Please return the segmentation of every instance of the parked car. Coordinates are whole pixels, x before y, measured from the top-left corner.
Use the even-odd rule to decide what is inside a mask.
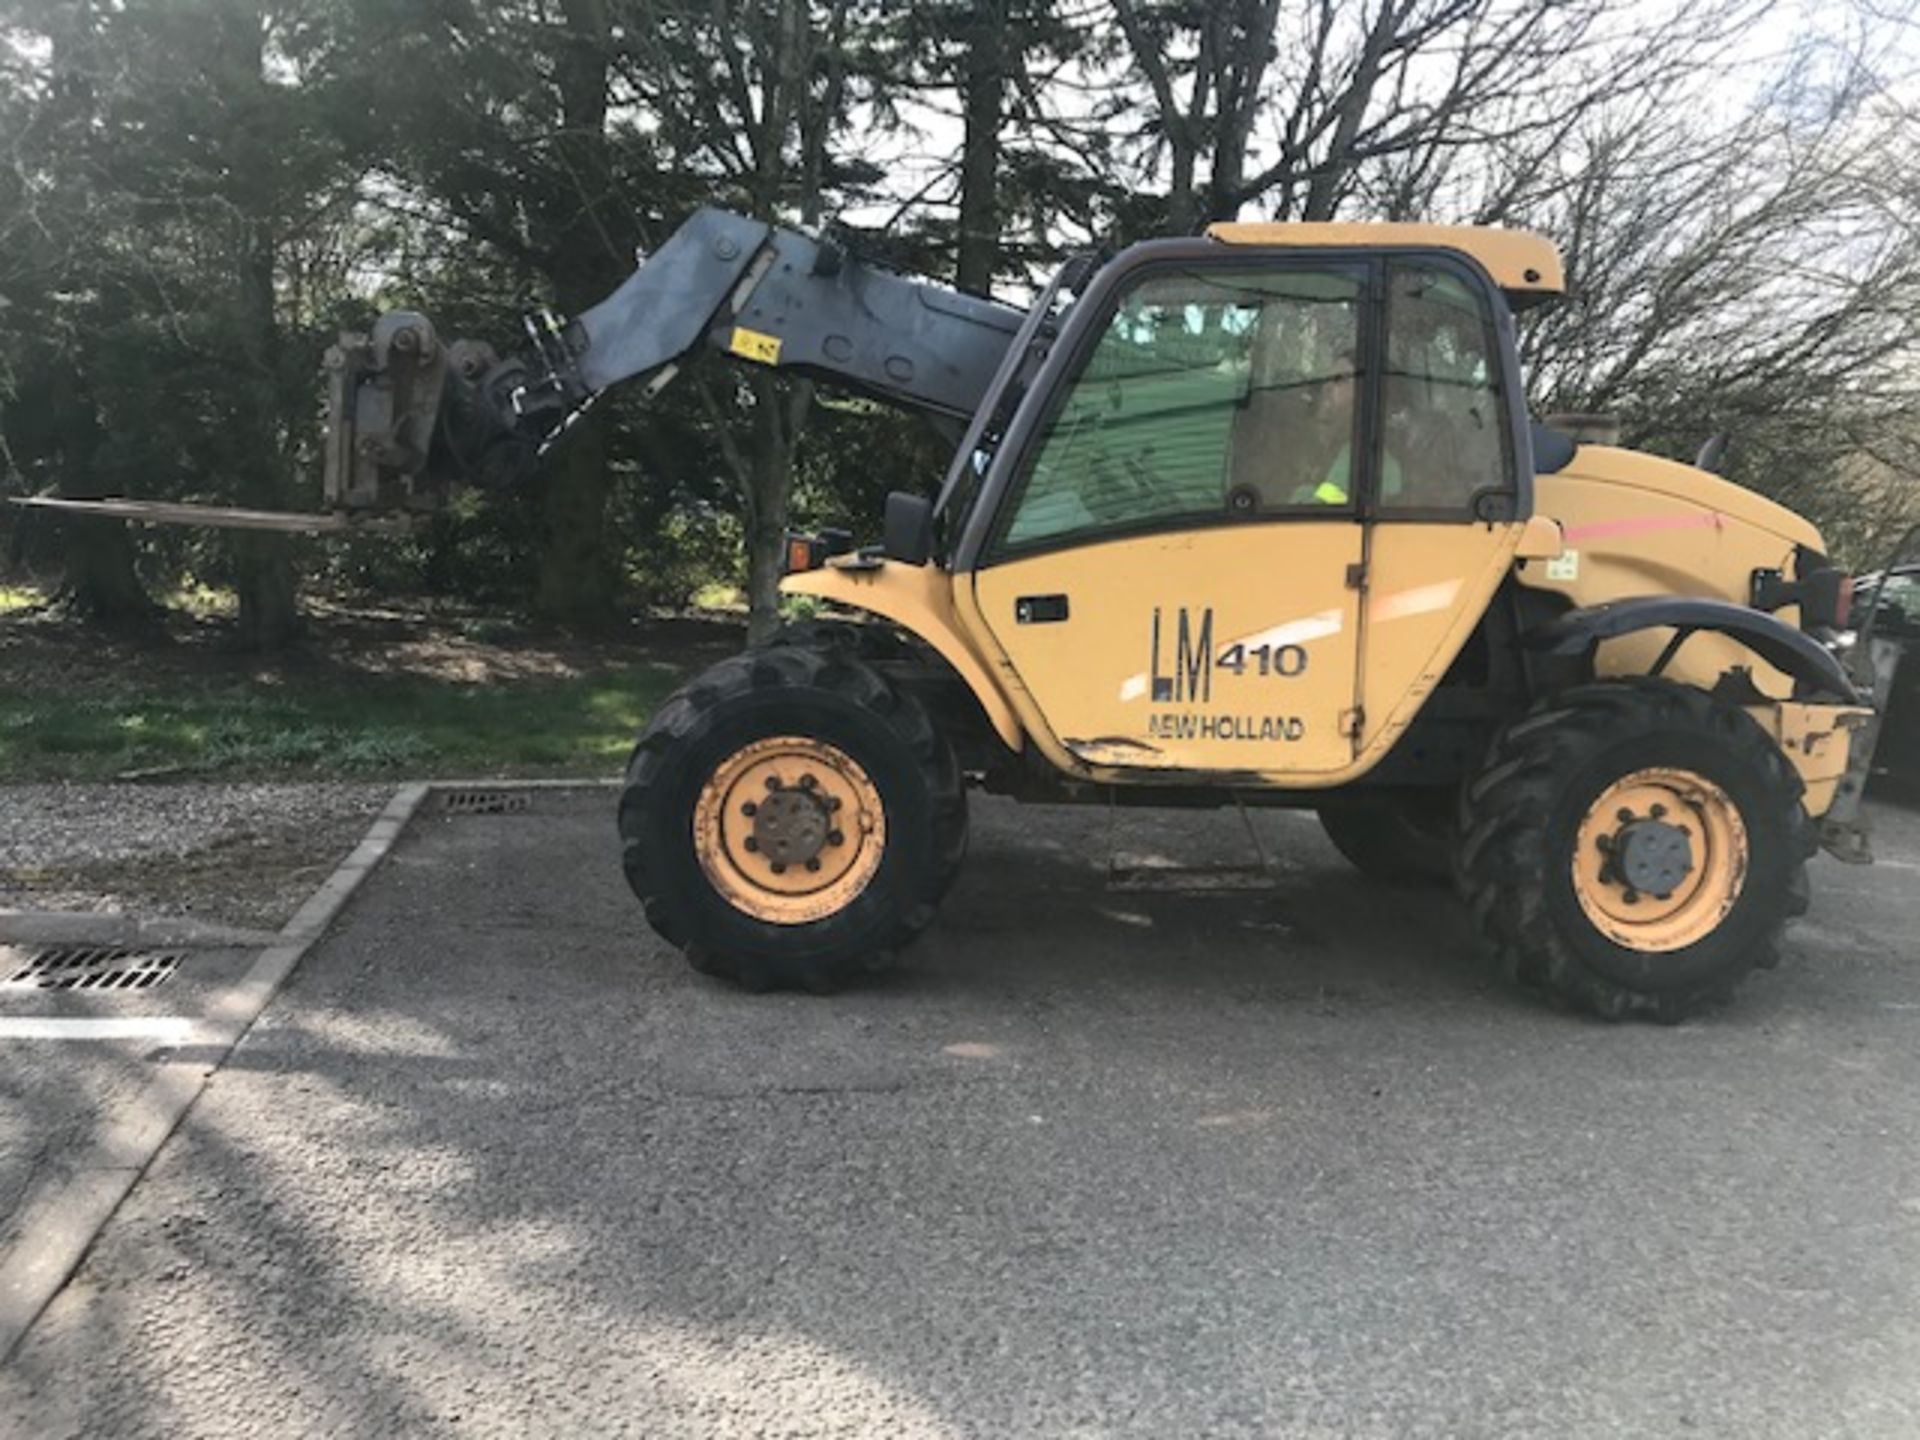
[[[1872,615],[1871,639],[1893,643],[1899,650],[1891,686],[1884,701],[1881,735],[1875,756],[1870,790],[1920,797],[1920,563],[1856,578],[1852,613],[1864,632],[1868,617]]]

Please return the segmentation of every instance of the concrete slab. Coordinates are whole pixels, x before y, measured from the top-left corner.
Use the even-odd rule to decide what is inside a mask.
[[[1913,816],[1883,822],[1879,870],[1820,865],[1814,911],[1781,971],[1756,978],[1731,1012],[1673,1029],[1590,1024],[1517,1000],[1486,980],[1457,910],[1435,897],[1362,885],[1301,816],[1255,817],[1279,873],[1271,890],[1220,895],[1114,894],[1103,881],[1110,849],[1156,863],[1248,858],[1237,816],[1143,813],[1120,816],[978,804],[972,866],[904,975],[841,997],[745,996],[701,980],[647,934],[620,880],[607,797],[547,794],[520,816],[421,816],[351,909],[257,1020],[0,1377],[0,1431],[38,1436],[159,1434],[1108,1435],[1912,1435],[1920,1425],[1920,987],[1911,965]]]
[[[150,945],[201,948],[263,948],[280,938],[273,932],[176,917],[144,917],[106,912],[43,911],[0,908],[0,943],[24,945]]]

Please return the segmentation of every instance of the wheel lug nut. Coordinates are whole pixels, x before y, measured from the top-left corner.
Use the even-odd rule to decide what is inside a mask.
[[[1610,853],[1613,847],[1613,841],[1611,836],[1603,834],[1596,837],[1596,848],[1603,854]]]
[[[818,872],[821,868],[820,860],[816,859],[810,859],[805,862],[805,868],[810,872]]]
[[[782,787],[782,780],[776,775],[769,775],[766,780],[766,788],[770,791],[779,791]]]
[[[1667,813],[1666,808],[1663,804],[1656,803],[1651,806],[1650,812],[1653,819],[1660,819]]]
[[[1630,888],[1625,891],[1623,898],[1624,902],[1628,904],[1636,904],[1640,898],[1639,893],[1635,890]]]
[[[810,791],[817,787],[817,778],[810,773],[806,773],[801,776],[798,783],[801,788]]]
[[[759,843],[756,837],[749,835],[744,839],[744,847],[751,852],[757,852],[759,849]]]
[[[758,807],[754,802],[748,801],[741,806],[741,812],[743,816],[751,818],[757,814]]]
[[[1628,808],[1622,807],[1617,812],[1617,820],[1621,823],[1630,823],[1635,817],[1632,811]]]
[[[787,868],[785,864],[781,862],[776,861],[771,864],[772,872],[777,875],[784,874]]]
[[[842,803],[839,797],[832,796],[827,796],[827,806],[830,811],[838,811],[841,807]]]
[[[838,846],[844,844],[844,835],[840,830],[836,829],[829,832],[826,839],[827,844],[831,846]]]

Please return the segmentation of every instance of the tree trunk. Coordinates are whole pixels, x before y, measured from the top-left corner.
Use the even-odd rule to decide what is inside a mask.
[[[265,124],[249,124],[275,102],[265,78],[265,22],[258,5],[242,3],[219,15],[213,78],[232,99],[231,132],[223,138],[229,161],[230,202],[238,231],[237,282],[241,308],[240,346],[234,383],[238,412],[231,420],[247,440],[235,486],[240,504],[267,509],[285,508],[286,460],[279,441],[280,401],[276,380],[280,347],[276,290],[276,198],[272,184],[273,158],[264,151]],[[300,625],[291,539],[280,535],[238,532],[227,541],[238,597],[238,642],[248,650],[276,650],[297,638]]]
[[[606,533],[606,510],[611,487],[608,469],[607,412],[598,408],[578,422],[542,469],[536,482],[540,486],[541,526],[534,605],[540,618],[572,628],[607,628],[615,618],[615,573]]]
[[[301,628],[295,571],[289,537],[261,533],[237,532],[229,542],[234,563],[238,601],[238,643],[244,650],[269,651],[284,648],[299,635]]]
[[[997,174],[1000,162],[1005,76],[1004,45],[1007,16],[1005,0],[975,0],[966,29],[966,56],[962,83],[965,122],[959,203],[956,284],[961,291],[984,296],[989,294],[1000,251]]]
[[[1192,144],[1182,139],[1174,138],[1169,141],[1171,168],[1166,222],[1168,233],[1175,235],[1187,235],[1196,228],[1200,215],[1200,206],[1195,191],[1196,151]]]
[[[158,608],[143,587],[135,568],[136,550],[127,526],[121,521],[75,516],[60,521],[64,563],[62,603],[76,614],[108,627],[139,626],[157,619]],[[106,494],[107,486],[95,476],[95,459],[103,438],[98,414],[78,367],[62,364],[55,369],[61,376],[47,392],[48,403],[60,418],[55,425],[59,448],[59,493],[67,498],[96,499]]]
[[[558,40],[554,74],[562,109],[562,129],[555,146],[571,184],[547,222],[555,296],[564,313],[576,314],[602,299],[624,275],[624,261],[614,248],[608,228],[610,169],[606,130],[611,39],[605,0],[566,0],[562,7],[565,32]],[[606,411],[596,409],[574,426],[540,475],[542,521],[534,608],[543,619],[575,627],[603,628],[614,620],[617,572],[605,521],[610,492]]]
[[[751,438],[741,476],[745,514],[745,532],[748,564],[749,644],[759,644],[770,638],[780,625],[779,592],[785,536],[789,524],[793,461],[811,401],[812,382],[795,381],[789,394],[772,374],[757,371],[752,378],[755,397]]]
[[[65,569],[62,601],[77,613],[109,627],[151,622],[159,611],[137,577],[133,539],[123,522],[75,517],[61,522]],[[46,23],[51,83],[48,128],[76,146],[94,121],[97,13],[89,0],[75,0],[50,11]],[[67,498],[98,499],[106,492],[94,469],[103,437],[99,416],[78,357],[71,354],[48,367],[55,377],[44,391],[53,419],[48,428],[58,439],[58,492]],[[84,167],[70,163],[52,166],[53,184],[64,187],[87,185]],[[76,289],[85,289],[85,282],[69,275],[66,282]],[[74,250],[66,251],[70,265]]]
[[[64,521],[64,584],[61,598],[73,612],[102,625],[116,628],[145,626],[156,619],[159,611],[136,574],[134,546],[124,522],[72,517]]]

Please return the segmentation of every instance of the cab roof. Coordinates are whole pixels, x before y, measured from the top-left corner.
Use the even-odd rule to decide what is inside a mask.
[[[1210,238],[1230,245],[1322,247],[1412,247],[1449,249],[1473,257],[1491,276],[1516,310],[1555,298],[1565,292],[1564,264],[1553,241],[1535,232],[1515,229],[1406,223],[1298,222],[1224,222],[1211,225],[1206,232]]]

